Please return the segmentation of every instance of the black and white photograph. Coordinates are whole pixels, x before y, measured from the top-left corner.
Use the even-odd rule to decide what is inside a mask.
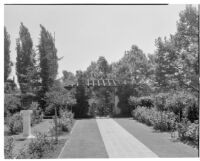
[[[4,28],[4,48],[4,56],[2,74],[2,79],[4,90],[2,105],[2,127],[4,154],[3,159],[53,159],[126,158],[199,158],[199,56],[200,4],[165,4],[89,3],[56,3],[42,4],[26,3],[28,4],[3,3],[4,21],[2,26],[2,33]]]

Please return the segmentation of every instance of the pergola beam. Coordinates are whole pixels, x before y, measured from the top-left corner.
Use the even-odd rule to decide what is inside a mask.
[[[103,84],[105,87],[105,82],[103,78]]]
[[[121,86],[117,83],[118,82],[112,79],[91,79],[93,80],[88,79],[85,84],[85,85],[84,84],[80,84],[77,82],[73,84],[66,85],[64,86],[66,89],[70,89],[74,87],[77,87],[81,85],[86,86],[90,87],[91,86],[96,87],[94,86],[102,87],[100,86],[105,87],[114,87]]]
[[[99,80],[97,80],[98,84],[99,87],[100,85]]]

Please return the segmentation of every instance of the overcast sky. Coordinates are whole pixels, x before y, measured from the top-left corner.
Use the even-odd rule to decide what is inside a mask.
[[[55,32],[56,42],[56,47],[58,51],[58,57],[65,56],[59,63],[59,77],[62,76],[62,70],[67,70],[75,73],[76,70],[85,70],[90,65],[91,61],[96,61],[99,56],[105,56],[109,63],[119,60],[124,54],[124,51],[130,49],[131,45],[135,44],[146,53],[154,53],[155,49],[155,39],[159,37],[169,36],[169,34],[174,34],[176,30],[176,23],[179,18],[179,12],[185,8],[185,5],[152,6],[135,6],[131,5],[119,6],[110,6],[101,5],[97,6],[59,5],[44,6],[35,5],[23,6],[17,5],[19,6],[5,6],[5,18],[4,22],[11,37],[11,55],[13,62],[15,62],[16,56],[16,38],[18,37],[20,22],[22,22],[29,29],[35,48],[38,44],[40,29],[39,24],[44,25],[51,33]],[[15,72],[15,69],[12,70],[12,76]]]

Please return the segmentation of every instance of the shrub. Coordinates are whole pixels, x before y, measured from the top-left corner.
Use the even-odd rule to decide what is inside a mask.
[[[181,121],[183,117],[189,119],[192,123],[193,121],[198,119],[198,107],[197,98],[191,94],[190,93],[182,92],[177,92],[171,95],[171,96],[167,98],[166,103],[166,108],[171,111],[175,113],[177,115],[179,115],[179,121]]]
[[[142,107],[138,106],[133,112],[133,114],[134,118],[140,122],[144,123],[148,125],[153,125],[153,119],[152,121],[153,115],[152,117],[153,113],[153,109],[151,110],[147,109],[146,107]]]
[[[39,159],[43,157],[44,155],[53,151],[54,151],[55,140],[52,138],[48,138],[46,134],[38,133],[36,134],[36,138],[31,140],[31,141],[26,147],[26,148],[21,149],[21,150],[18,156],[17,155],[17,159]]]
[[[176,120],[176,116],[171,112],[165,112],[159,111],[154,108],[148,109],[150,108],[142,107],[138,106],[133,112],[133,117],[140,122],[144,123],[151,126],[156,130],[167,131],[173,130],[175,125]]]
[[[44,114],[48,116],[52,116],[55,115],[55,106],[53,104],[49,104],[45,109],[45,110]]]
[[[136,109],[139,104],[138,102],[138,98],[133,96],[130,96],[128,100],[128,102],[132,109]]]
[[[198,121],[197,121],[193,123],[192,123],[188,120],[187,119],[183,119],[181,123],[178,123],[177,127],[178,131],[179,137],[181,140],[188,140],[192,141],[197,145],[198,145],[199,133],[199,126]]]
[[[196,145],[198,145],[199,133],[199,124],[197,123],[191,123],[188,127],[187,129],[186,136],[187,137],[191,140],[195,142]]]
[[[169,131],[174,130],[176,123],[176,117],[172,112],[168,112],[164,111],[165,112],[157,111],[157,114],[153,121],[153,125],[154,129],[164,131]]]
[[[57,118],[57,132],[58,134],[62,132],[62,131],[66,132],[70,132],[72,127],[73,123],[74,114],[71,112],[67,111],[63,111],[63,113],[62,111],[60,115],[62,116],[59,118]],[[55,135],[55,127],[56,123],[55,120],[56,122],[55,117],[53,120],[53,124],[51,128],[49,130],[49,134],[50,132],[51,136]]]
[[[5,159],[13,159],[14,156],[13,155],[14,142],[14,138],[13,137],[9,137],[5,139],[4,142],[4,155]]]
[[[170,93],[160,93],[154,96],[154,100],[155,108],[156,106],[157,110],[162,111],[166,111],[167,110],[165,106],[167,98],[168,98],[169,94]]]
[[[71,130],[73,123],[73,117],[74,117],[73,113],[66,111],[65,111],[61,113],[61,117],[59,121],[60,126],[63,132],[64,131],[69,132]]]
[[[22,132],[23,128],[22,117],[20,114],[21,113],[15,113],[15,114],[8,118],[8,123],[7,123],[9,130],[10,133],[12,134],[16,134]]]
[[[38,106],[39,106],[37,102],[33,102],[31,105],[30,109],[34,111],[33,112],[31,118],[31,125],[37,124],[41,122],[42,120],[42,116],[41,112],[38,108]]]
[[[154,101],[152,97],[148,96],[146,96],[138,98],[138,102],[137,100],[139,106],[149,107],[148,108],[155,106],[154,105]]]
[[[20,99],[17,97],[11,94],[5,94],[4,99],[4,114],[6,117],[9,113],[12,114],[16,112],[20,111],[20,105],[21,107]]]

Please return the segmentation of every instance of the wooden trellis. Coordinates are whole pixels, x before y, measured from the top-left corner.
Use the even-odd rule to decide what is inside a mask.
[[[120,85],[119,82],[113,79],[88,79],[84,84],[80,84],[83,85],[84,86],[91,87],[118,87]],[[64,87],[67,89],[69,89],[80,86],[80,85],[77,81],[76,83],[72,84],[66,84]]]
[[[114,93],[114,105],[115,103],[116,87],[123,85],[121,84],[117,81],[113,79],[89,79],[83,82],[85,83],[81,84],[80,84],[77,82],[73,84],[65,84],[64,87],[65,89],[70,90],[79,86],[82,86],[90,88],[91,87],[111,87],[115,90],[113,91]]]

